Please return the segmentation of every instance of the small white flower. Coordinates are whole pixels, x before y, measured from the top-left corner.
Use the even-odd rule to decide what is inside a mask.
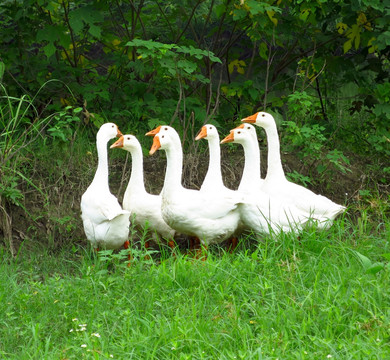
[[[177,349],[173,346],[172,348],[171,346],[171,350],[175,350]]]
[[[77,326],[82,327],[86,327],[88,325],[86,324],[80,324]]]
[[[382,341],[378,338],[375,340],[378,342]]]
[[[327,356],[328,359],[332,358],[332,356],[333,355],[329,354]]]
[[[109,356],[110,358],[114,358],[114,357],[111,353]]]
[[[74,329],[70,329],[69,331],[70,333],[74,331]]]
[[[91,336],[96,336],[94,337],[100,338],[101,337],[99,333],[92,333]]]
[[[77,318],[73,318],[72,321],[74,322],[79,320]]]
[[[86,331],[86,327],[82,327],[78,330],[81,331]]]
[[[82,348],[86,348],[88,346],[86,344],[82,344],[81,346]]]
[[[308,354],[307,351],[303,351],[305,352],[303,353],[307,355]]]

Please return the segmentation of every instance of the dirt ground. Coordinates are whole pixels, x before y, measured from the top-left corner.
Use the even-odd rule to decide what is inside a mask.
[[[23,248],[28,247],[37,243],[50,247],[54,251],[66,242],[86,244],[80,214],[80,197],[92,180],[96,165],[96,160],[92,157],[85,167],[75,166],[70,162],[64,167],[59,168],[50,177],[46,177],[37,170],[38,177],[35,183],[41,184],[42,188],[47,195],[46,199],[37,190],[25,187],[23,191],[25,196],[24,203],[25,210],[15,205],[7,205],[7,211],[12,221],[12,230],[13,240],[16,250],[23,241]],[[349,153],[351,171],[345,174],[335,170],[330,171],[322,182],[317,182],[315,187],[309,187],[315,192],[326,196],[338,203],[348,206],[359,201],[359,190],[370,188],[375,188],[384,194],[390,194],[389,186],[381,184],[365,171],[367,163]],[[233,189],[237,188],[241,177],[244,161],[244,153],[239,147],[233,152],[226,148],[222,148],[222,171],[225,185]],[[197,189],[199,188],[207,171],[208,163],[208,152],[201,154],[184,156],[183,183],[186,187]],[[148,191],[155,194],[159,193],[163,185],[166,161],[163,154],[159,153],[151,157],[145,157],[144,162],[145,184]],[[110,160],[110,189],[121,201],[130,175],[131,167],[131,159],[124,164],[123,159]],[[291,154],[282,154],[283,165],[286,173],[295,170],[304,175],[310,174],[310,169],[298,159]],[[262,154],[262,177],[266,175],[266,154]],[[4,237],[4,232],[0,228],[0,239]]]

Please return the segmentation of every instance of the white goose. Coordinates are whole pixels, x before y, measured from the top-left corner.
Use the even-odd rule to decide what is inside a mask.
[[[130,212],[122,209],[116,197],[109,191],[108,174],[107,143],[111,139],[122,135],[117,126],[112,123],[106,123],[101,126],[97,134],[97,138],[98,166],[93,181],[82,196],[81,201],[81,215],[86,236],[94,248],[116,249],[122,246],[128,247],[128,240],[130,220],[129,221]]]
[[[262,190],[262,185],[263,181],[260,177],[260,153],[255,128],[251,125],[247,124],[243,124],[229,132],[231,133],[220,142],[223,143],[234,142],[243,145],[245,156],[245,163],[242,177],[238,191],[245,194],[245,202],[240,206],[241,216],[241,220],[245,226],[252,229],[258,233],[275,233],[297,231],[301,230],[308,221],[308,217],[291,203],[276,195],[271,196]]]
[[[344,206],[337,204],[324,196],[316,194],[310,190],[304,187],[287,180],[282,166],[280,154],[280,143],[275,120],[271,114],[263,112],[259,112],[241,120],[246,123],[252,123],[263,128],[266,132],[268,145],[268,171],[262,189],[270,195],[276,194],[282,196],[287,200],[293,202],[297,208],[304,212],[310,217],[315,220],[320,228],[325,228],[329,227],[337,216],[346,210]]]
[[[208,141],[209,149],[209,164],[207,173],[200,189],[201,192],[218,193],[225,193],[229,196],[237,197],[236,191],[228,188],[224,185],[221,170],[221,161],[220,140],[218,131],[214,125],[206,124],[201,129],[195,139],[196,140],[205,139]],[[234,236],[231,240],[231,251],[236,248],[238,241],[237,236],[244,231],[244,227],[241,221]]]
[[[184,188],[181,183],[183,156],[181,144],[179,136],[175,130],[171,127],[163,125],[151,131],[146,135],[154,135],[153,144],[150,151],[150,155],[154,153],[159,149],[165,150],[167,158],[167,166],[162,194],[162,216],[169,226],[182,233],[199,238],[202,243],[205,247],[214,243],[220,243],[233,235],[237,228],[240,217],[238,209],[240,203],[237,196],[232,197],[226,194],[203,192]]]
[[[134,135],[123,135],[109,148],[121,148],[131,153],[132,161],[132,167],[130,179],[124,194],[123,203],[123,208],[130,212],[134,223],[142,228],[148,223],[150,230],[153,231],[154,238],[158,243],[161,237],[169,241],[173,239],[175,234],[175,230],[168,226],[163,219],[161,213],[161,196],[150,194],[145,190],[143,168],[143,159],[142,148],[138,140]],[[168,243],[172,246],[174,244]]]
[[[201,129],[195,139],[196,140],[205,139],[208,141],[209,149],[209,163],[208,170],[205,177],[201,187],[200,191],[212,192],[216,191],[220,191],[235,192],[224,185],[222,176],[221,167],[220,141],[218,132],[215,126],[210,124],[205,124]]]

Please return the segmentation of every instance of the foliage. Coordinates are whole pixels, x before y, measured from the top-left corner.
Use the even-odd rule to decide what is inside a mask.
[[[332,109],[343,95],[338,90],[349,84],[356,84],[359,90],[347,100],[363,104],[354,108],[354,112],[363,112],[364,139],[378,151],[388,156],[386,123],[388,112],[389,63],[388,58],[390,44],[389,9],[387,3],[376,0],[366,0],[355,3],[325,0],[320,2],[298,1],[220,0],[173,2],[117,1],[112,4],[95,0],[57,1],[44,1],[21,0],[16,2],[5,2],[0,7],[3,37],[0,75],[11,93],[19,94],[32,93],[48,79],[62,79],[74,92],[76,101],[61,89],[46,95],[59,110],[61,103],[81,108],[87,101],[93,121],[97,116],[99,122],[109,119],[128,124],[130,130],[143,132],[153,125],[161,123],[173,123],[183,130],[187,128],[190,117],[194,116],[194,125],[197,129],[211,117],[221,124],[237,115],[242,116],[264,107],[277,111],[290,113],[296,111],[291,100],[295,94],[305,94],[316,99],[315,111],[321,120],[327,121],[333,116]],[[343,137],[349,137],[352,144],[359,136],[343,123]],[[328,125],[341,133],[337,121],[330,121]],[[305,107],[305,101],[295,107]]]
[[[34,103],[39,93],[49,83],[46,83],[38,92],[34,98],[25,95],[20,98],[14,97],[9,95],[4,87],[0,86],[3,94],[0,98],[0,218],[4,235],[9,245],[12,253],[15,253],[11,231],[12,218],[8,215],[10,203],[22,208],[27,215],[30,215],[23,202],[24,196],[20,188],[22,182],[39,193],[45,198],[46,196],[28,175],[25,170],[29,168],[28,163],[28,153],[33,151],[34,145],[39,139],[43,138],[43,134],[46,130],[48,134],[45,136],[45,140],[59,138],[63,141],[67,141],[65,134],[69,134],[72,132],[71,125],[79,120],[77,116],[81,109],[74,109],[72,115],[69,115],[70,107],[58,113],[53,113],[45,117],[41,117]]]

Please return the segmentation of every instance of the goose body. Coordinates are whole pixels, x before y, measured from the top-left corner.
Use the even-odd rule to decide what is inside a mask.
[[[167,166],[162,194],[162,204],[161,206],[163,218],[169,226],[182,233],[199,238],[203,245],[207,246],[214,243],[220,243],[233,235],[237,228],[240,217],[238,209],[240,202],[238,196],[226,194],[205,192],[184,188],[181,183],[183,155],[179,136],[175,130],[168,126],[160,126],[146,135],[154,135],[153,145],[149,153],[152,154],[159,149],[166,151],[167,161]]]
[[[259,233],[275,233],[295,231],[299,231],[307,223],[308,218],[303,212],[296,208],[294,204],[277,195],[270,195],[262,190],[264,180],[260,178],[260,152],[255,129],[252,125],[244,124],[239,127],[232,130],[228,136],[221,143],[233,142],[241,144],[243,146],[245,154],[245,161],[243,175],[238,190],[241,193],[245,196],[245,202],[240,206],[241,216],[241,220],[245,226]]]
[[[109,191],[108,176],[107,144],[109,140],[118,136],[122,135],[116,125],[112,123],[106,123],[101,126],[97,134],[97,138],[96,142],[98,155],[98,166],[93,181],[82,196],[80,205],[81,209],[81,215],[86,236],[94,248],[116,249],[124,245],[128,240],[130,220],[129,219],[130,212],[122,209],[116,197]]]
[[[334,202],[324,196],[316,194],[310,190],[304,187],[287,180],[282,166],[280,154],[280,143],[275,120],[271,114],[263,112],[262,111],[241,120],[246,123],[252,123],[264,129],[266,133],[268,145],[268,168],[267,175],[264,181],[262,189],[271,196],[276,194],[283,197],[288,201],[292,201],[299,210],[307,214],[307,216],[315,220],[320,228],[326,228],[330,226],[335,218],[340,214],[345,211],[345,207]]]
[[[142,228],[148,227],[153,233],[155,241],[159,242],[160,237],[171,240],[175,234],[175,230],[168,226],[162,217],[161,210],[161,195],[156,195],[148,193],[145,188],[143,170],[143,159],[142,148],[137,138],[133,135],[122,135],[115,143],[111,145],[111,148],[121,148],[131,153],[132,160],[132,167],[130,179],[124,194],[123,203],[123,208],[130,212],[132,220],[135,224]]]

